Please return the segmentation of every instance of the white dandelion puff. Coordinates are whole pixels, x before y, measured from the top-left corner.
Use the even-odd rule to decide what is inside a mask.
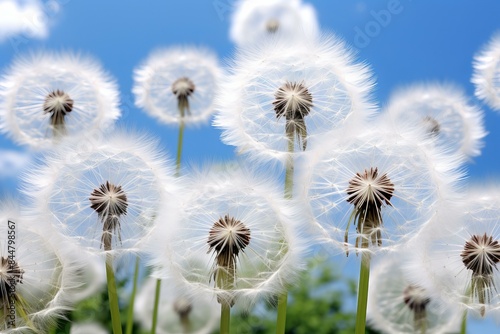
[[[56,242],[61,249],[62,245],[50,237],[50,232],[30,229],[38,221],[33,221],[20,211],[15,204],[8,201],[0,204],[0,217],[2,224],[0,224],[0,328],[3,333],[34,332],[46,332],[58,317],[62,317],[64,312],[71,308],[68,292],[78,284],[75,270],[79,267],[70,263],[59,248],[55,247]]]
[[[445,333],[458,332],[462,315],[461,309],[455,305],[445,303],[435,291],[425,289],[411,280],[405,272],[406,258],[403,253],[398,252],[397,258],[393,256],[386,257],[373,266],[370,276],[369,302],[367,311],[369,323],[374,327],[382,332],[391,334],[416,333]]]
[[[155,263],[163,263],[167,270],[160,274],[167,278],[171,277],[188,297],[196,297],[198,293],[208,293],[213,296],[223,305],[232,306],[235,302],[245,306],[254,303],[258,297],[268,298],[283,291],[287,285],[292,283],[303,266],[303,252],[304,242],[297,227],[303,218],[295,202],[285,200],[281,191],[269,184],[269,180],[259,180],[240,171],[232,171],[197,175],[185,188],[190,189],[182,201],[182,209],[178,220],[174,227],[162,227],[156,234],[168,241],[164,247],[156,247]]]
[[[357,251],[389,249],[415,236],[421,228],[434,214],[440,202],[453,199],[448,192],[455,188],[461,175],[457,169],[461,162],[458,156],[441,154],[437,149],[430,149],[425,142],[420,142],[419,137],[399,136],[395,133],[384,133],[384,128],[379,127],[377,132],[361,128],[356,128],[362,135],[348,135],[344,133],[338,138],[324,138],[325,144],[321,154],[310,156],[297,168],[300,170],[297,185],[298,194],[310,204],[311,218],[324,241],[340,249],[344,248],[348,254],[352,247]]]
[[[151,116],[166,124],[179,124],[181,121],[187,125],[201,124],[207,122],[214,110],[214,98],[220,82],[222,73],[216,55],[207,49],[188,47],[178,48],[159,49],[150,55],[146,61],[134,70],[134,85],[133,90],[135,97],[135,102],[138,107],[142,108]]]
[[[355,62],[344,44],[335,37],[325,37],[320,39],[309,40],[299,45],[294,44],[285,39],[276,38],[249,49],[240,50],[232,66],[232,73],[225,81],[218,98],[217,109],[214,125],[223,130],[222,139],[226,144],[236,146],[239,151],[258,159],[284,162],[289,158],[288,142],[297,137],[295,152],[313,149],[314,140],[322,135],[333,132],[345,125],[360,122],[372,113],[373,105],[368,101],[373,82],[366,66]]]
[[[298,41],[305,39],[316,38],[319,33],[319,27],[314,7],[310,4],[304,3],[300,0],[241,0],[236,3],[236,7],[231,17],[231,23],[230,34],[231,40],[239,46],[247,47],[263,41],[266,38],[275,34],[279,34],[287,37],[291,40]]]
[[[451,85],[435,84],[416,85],[400,90],[393,94],[385,111],[385,115],[398,126],[403,125],[422,128],[429,136],[435,136],[437,144],[452,152],[460,152],[466,156],[471,157],[480,155],[483,144],[482,140],[487,134],[484,127],[482,112],[478,107],[470,103],[468,99],[460,89]]]
[[[488,187],[476,187],[469,190],[465,195],[463,200],[447,207],[447,210],[436,216],[419,239],[420,251],[416,252],[413,271],[420,277],[423,283],[441,292],[443,296],[451,302],[458,304],[483,316],[491,312],[500,310],[500,299],[498,292],[500,285],[500,278],[498,267],[500,260],[500,194],[498,186]]]
[[[475,86],[475,94],[479,99],[483,100],[494,110],[500,111],[500,32],[494,35],[486,46],[475,56],[473,65],[474,67],[474,73],[471,81]]]
[[[158,320],[156,332],[160,334],[188,333],[197,334],[207,334],[211,333],[218,327],[220,315],[218,303],[209,295],[205,294],[197,294],[196,298],[190,299],[179,293],[172,284],[162,284],[162,288],[160,293],[159,308],[158,313],[162,315]],[[140,290],[137,295],[134,310],[136,317],[144,329],[151,331],[151,315],[153,311],[153,304],[155,293],[155,288],[156,280],[148,277],[143,283]]]
[[[120,115],[118,107],[119,92],[116,84],[97,62],[91,59],[69,53],[42,53],[22,58],[18,58],[0,79],[0,131],[7,134],[20,144],[27,145],[38,148],[50,147],[56,140],[63,136],[75,136],[94,131],[104,129],[112,124]]]
[[[147,139],[125,133],[116,133],[97,140],[87,138],[84,145],[72,142],[47,155],[45,165],[33,170],[27,178],[25,193],[34,199],[39,217],[52,223],[57,230],[70,237],[82,247],[91,252],[98,252],[114,250],[120,251],[136,251],[142,239],[149,234],[161,206],[175,188],[175,179],[172,174],[172,168],[159,151],[155,144]]]

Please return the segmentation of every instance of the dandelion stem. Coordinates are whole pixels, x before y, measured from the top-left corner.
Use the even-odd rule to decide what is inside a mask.
[[[230,322],[230,307],[227,302],[222,302],[221,305],[221,311],[220,330],[220,334],[229,334]]]
[[[464,310],[461,325],[461,329],[460,333],[462,334],[466,334],[467,322],[467,310]]]
[[[116,286],[116,284],[113,267],[113,258],[112,254],[108,253],[106,255],[106,271],[108,290],[109,304],[111,315],[113,334],[122,334],[122,329],[121,324],[119,307],[118,300],[118,296]]]
[[[127,315],[126,334],[132,334],[133,322],[133,314],[135,299],[135,297],[137,289],[137,285],[139,269],[139,258],[137,255],[136,259],[134,273],[133,283],[133,287],[129,302],[128,310]]]
[[[151,334],[155,334],[156,332],[157,323],[158,315],[159,303],[161,287],[161,280],[157,278],[156,285],[155,293],[154,306],[153,312],[152,325]]]
[[[184,130],[185,126],[184,121],[181,120],[180,123],[179,127],[178,144],[177,148],[176,165],[176,176],[179,176],[180,174],[181,161],[183,142]]]
[[[358,290],[357,312],[356,317],[355,334],[365,334],[366,320],[366,314],[368,295],[369,283],[370,265],[371,255],[367,252],[363,250],[361,259],[360,274]]]
[[[288,155],[286,165],[285,177],[284,196],[287,199],[291,199],[293,196],[293,185],[294,163],[293,157],[294,147],[294,133],[292,133],[287,136],[288,142]],[[281,334],[285,333],[286,324],[287,302],[287,291],[285,291],[278,297],[277,320],[277,326],[276,333]]]

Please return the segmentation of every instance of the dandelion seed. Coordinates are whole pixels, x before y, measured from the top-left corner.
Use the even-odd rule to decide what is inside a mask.
[[[391,205],[390,200],[394,192],[394,185],[386,174],[379,176],[377,167],[371,167],[369,171],[365,169],[364,174],[356,173],[354,178],[349,181],[349,185],[346,191],[348,196],[347,201],[354,205],[354,222],[359,235],[356,240],[356,248],[367,247],[366,241],[360,239],[369,239],[371,243],[378,246],[382,246],[381,228],[383,224],[381,210],[383,204]],[[345,242],[347,245],[347,232]]]
[[[99,188],[93,190],[90,196],[91,208],[97,212],[103,223],[103,233],[101,239],[101,248],[103,245],[105,250],[111,250],[111,245],[112,235],[116,232],[120,241],[121,241],[120,227],[120,216],[125,215],[127,212],[128,203],[127,202],[127,197],[121,186],[116,186],[106,181],[106,184],[101,184]]]
[[[491,295],[496,288],[492,277],[493,269],[496,269],[496,265],[500,260],[500,245],[497,240],[493,240],[492,236],[485,234],[481,236],[476,235],[472,235],[470,239],[465,243],[463,252],[460,254],[462,258],[463,263],[467,269],[472,271],[472,279],[471,283],[472,295],[478,298],[480,304],[484,304],[489,303],[491,299]],[[480,312],[483,317],[485,312],[485,307],[483,306]]]
[[[189,101],[188,99],[190,95],[194,93],[195,89],[195,85],[190,79],[186,77],[181,77],[183,78],[178,79],[173,83],[172,88],[172,92],[177,96],[178,102],[178,107],[180,114],[181,118],[184,118],[186,111],[188,116],[191,116],[189,105]]]
[[[65,115],[72,111],[74,102],[69,96],[68,94],[60,90],[57,90],[52,92],[47,95],[43,108],[44,113],[51,113],[50,121],[53,128],[54,136],[61,134],[66,134],[65,122],[64,119]]]
[[[208,241],[209,247],[208,253],[214,252],[216,258],[213,269],[213,278],[215,282],[215,286],[220,289],[229,290],[233,289],[236,275],[236,262],[240,251],[243,251],[250,242],[250,230],[240,221],[227,215],[215,222],[209,233]],[[229,306],[234,306],[234,301],[230,300]],[[218,299],[219,303],[223,303],[223,300]]]
[[[307,132],[306,125],[303,118],[308,115],[313,105],[312,100],[312,96],[304,85],[304,83],[294,83],[286,82],[283,86],[279,88],[275,95],[276,100],[273,103],[278,121],[284,115],[286,120],[285,131],[289,140],[293,140],[295,134],[299,143],[302,141],[302,149],[305,150],[307,145]]]
[[[24,58],[18,58],[0,79],[0,131],[9,135],[18,143],[37,148],[46,148],[60,142],[62,136],[71,137],[78,136],[107,128],[120,116],[119,103],[119,93],[115,82],[95,61],[73,54],[64,53],[58,54],[50,54],[46,53]]]

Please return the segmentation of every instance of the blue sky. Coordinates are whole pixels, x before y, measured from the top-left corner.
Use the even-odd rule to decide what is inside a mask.
[[[229,59],[235,50],[228,36],[230,7],[234,0],[137,1],[55,0],[41,2],[51,26],[49,36],[44,39],[31,38],[22,34],[3,41],[0,45],[0,70],[5,69],[15,57],[36,50],[69,50],[91,55],[100,60],[105,68],[116,78],[120,87],[123,115],[117,124],[121,127],[146,131],[159,138],[171,157],[175,154],[177,129],[161,125],[134,106],[131,90],[133,69],[155,48],[173,45],[202,45],[212,48],[223,61]],[[357,50],[359,59],[372,67],[377,83],[374,96],[379,105],[383,106],[391,92],[402,85],[428,81],[450,82],[461,86],[473,101],[474,88],[470,82],[473,56],[490,38],[494,32],[500,30],[500,1],[494,0],[477,2],[462,0],[421,1],[401,0],[338,1],[324,0],[308,0],[315,6],[321,27],[328,32],[334,32]],[[488,135],[481,155],[468,165],[469,182],[485,182],[500,178],[500,136],[496,130],[500,128],[500,115],[476,100],[483,109]],[[234,149],[221,143],[219,130],[207,126],[197,129],[188,129],[185,135],[184,162],[195,164],[232,158]],[[8,171],[0,169],[0,194],[14,193],[19,180]],[[0,134],[0,152],[7,150],[25,151]],[[391,8],[396,9],[382,25],[376,19],[377,13]],[[474,324],[470,332],[489,331],[482,325]],[[365,38],[359,37],[360,31],[372,35]],[[58,3],[59,11],[54,10],[54,3]],[[7,168],[1,162],[0,168]]]

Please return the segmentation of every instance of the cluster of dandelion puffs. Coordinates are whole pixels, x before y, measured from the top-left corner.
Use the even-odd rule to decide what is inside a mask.
[[[146,136],[112,129],[119,115],[117,84],[95,61],[70,53],[45,53],[17,59],[0,78],[0,130],[19,144],[46,149],[40,162],[24,177],[23,193],[31,203],[20,211],[8,205],[0,208],[1,219],[17,221],[16,260],[8,258],[8,225],[0,224],[0,320],[6,320],[9,303],[17,306],[15,330],[46,332],[72,305],[99,290],[105,283],[98,262],[105,259],[109,296],[112,305],[114,259],[128,253],[145,253],[152,272],[141,287],[134,310],[145,328],[155,330],[148,317],[157,302],[163,316],[157,325],[159,333],[209,333],[219,320],[229,326],[227,310],[236,305],[248,310],[260,302],[278,301],[278,319],[289,287],[297,281],[311,247],[324,247],[332,254],[362,254],[358,304],[369,294],[368,320],[378,329],[387,333],[442,332],[457,330],[466,310],[485,316],[500,311],[498,264],[500,260],[500,192],[496,189],[462,191],[465,162],[480,154],[485,131],[480,108],[458,88],[452,85],[418,83],[396,92],[380,114],[371,94],[375,82],[368,66],[355,58],[345,43],[337,37],[319,32],[313,7],[298,0],[238,1],[232,20],[231,37],[239,47],[228,71],[222,68],[213,52],[199,47],[171,47],[157,50],[133,70],[135,105],[162,123],[180,126],[179,151],[183,126],[207,123],[215,112],[213,126],[221,130],[221,140],[243,154],[234,168],[212,168],[179,176],[180,152],[176,169],[155,141]],[[475,57],[473,80],[477,97],[500,109],[500,48],[498,35]],[[370,257],[383,258],[378,261],[367,289]],[[168,288],[154,290],[152,277],[166,282]],[[284,190],[278,175],[262,176],[275,168],[284,176]],[[114,330],[122,324],[113,317]],[[396,261],[386,253],[402,255]],[[212,311],[221,306],[221,318]],[[74,332],[90,330],[74,328]]]

